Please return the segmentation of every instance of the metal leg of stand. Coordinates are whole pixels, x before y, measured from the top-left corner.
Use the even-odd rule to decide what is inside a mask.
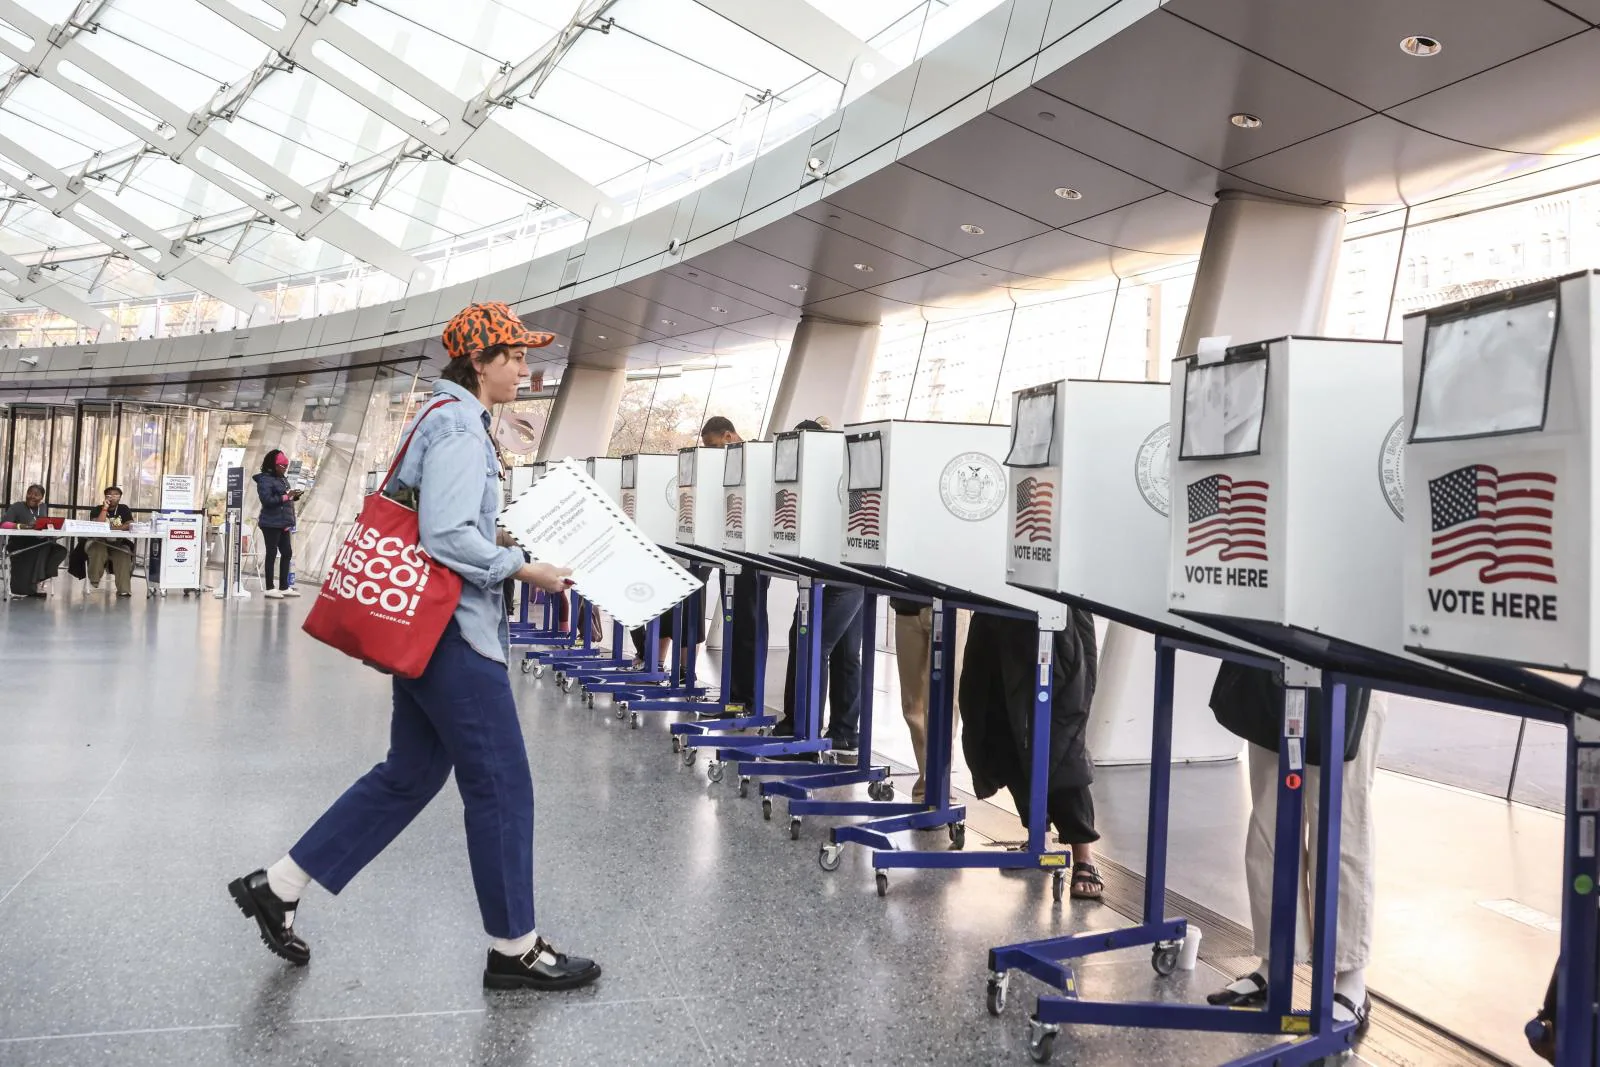
[[[1143,907],[1143,919],[1146,924],[1159,922],[1165,917],[1165,902],[1169,832],[1174,688],[1175,684],[1175,650],[1157,637],[1156,648],[1151,753],[1149,804],[1147,820],[1146,879]]]
[[[1291,1014],[1301,875],[1300,859],[1303,853],[1303,819],[1304,741],[1310,690],[1286,677],[1280,725],[1277,792],[1268,976],[1268,1014],[1282,1017]]]
[[[1585,716],[1576,716],[1568,733],[1563,899],[1557,999],[1556,1030],[1557,1064],[1591,1066],[1600,1050],[1594,1006],[1596,995],[1596,939],[1600,932],[1600,916],[1596,902],[1597,884],[1600,880],[1596,858],[1596,814],[1600,809],[1600,722]]]
[[[1350,687],[1342,681],[1325,679],[1317,701],[1323,743],[1319,791],[1319,808],[1316,832],[1316,872],[1312,910],[1313,914],[1311,1032],[1327,1036],[1333,1032],[1333,987],[1335,974],[1343,789],[1343,752]]]
[[[1031,852],[1042,853],[1046,847],[1049,824],[1048,804],[1051,736],[1053,709],[1054,632],[1039,628],[1037,635],[1036,671],[1032,725],[1027,849]],[[946,612],[951,616],[948,649],[954,648],[954,612]]]

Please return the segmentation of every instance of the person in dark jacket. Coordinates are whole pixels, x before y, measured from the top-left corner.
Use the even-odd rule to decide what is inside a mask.
[[[295,524],[294,504],[301,495],[301,491],[291,489],[286,479],[288,460],[284,452],[275,449],[268,452],[263,461],[260,473],[254,476],[261,505],[258,523],[265,545],[264,574],[265,596],[271,600],[301,595],[288,583],[292,567],[291,531]]]
[[[974,613],[968,629],[959,689],[963,748],[978,798],[986,798],[1008,788],[1024,824],[1029,821],[1032,722],[1035,693],[1037,628],[1030,620]],[[1086,735],[1099,666],[1093,616],[1071,608],[1067,628],[1053,636],[1053,693],[1047,802],[1048,816],[1062,842],[1072,849],[1071,897],[1099,901],[1104,888],[1091,845],[1099,840],[1090,785],[1095,777]]]

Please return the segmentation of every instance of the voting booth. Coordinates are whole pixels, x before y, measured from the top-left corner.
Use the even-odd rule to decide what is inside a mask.
[[[1066,624],[1064,606],[1006,584],[1007,479],[1002,463],[1010,432],[1007,427],[980,424],[883,421],[849,426],[845,433],[845,470],[841,562],[930,595],[957,600],[982,601],[1039,613],[1043,629],[1059,630]]]
[[[844,434],[836,431],[803,430],[778,434],[774,443],[772,475],[773,493],[771,548],[777,554],[832,568],[839,564],[843,493]]]
[[[1592,495],[1596,448],[1596,383],[1593,371],[1597,274],[1588,271],[1407,316],[1404,331],[1405,478],[1414,502],[1405,519],[1404,634],[1406,645],[1432,658],[1564,704],[1600,709],[1592,570],[1596,531]]]
[[[591,457],[585,461],[585,471],[600,487],[605,494],[620,506],[622,501],[621,484],[621,470],[622,462],[621,458],[601,457]]]
[[[1173,510],[1169,546],[1169,595],[1173,611],[1304,663],[1361,671],[1379,677],[1419,682],[1432,672],[1423,660],[1405,651],[1400,616],[1405,503],[1400,473],[1403,351],[1398,343],[1289,337],[1231,348],[1210,358],[1190,357],[1175,362],[1171,390]]]
[[[677,459],[676,489],[677,495],[676,539],[679,544],[720,554],[723,548],[725,499],[723,486],[726,452],[723,447],[691,447],[680,450]]]
[[[1011,439],[1006,457],[1008,534],[1006,580],[1014,586],[1079,607],[1121,626],[1108,627],[1100,647],[1100,667],[1089,731],[1090,748],[1099,764],[1148,763],[1151,753],[1151,719],[1156,657],[1152,633],[1200,643],[1241,644],[1168,610],[1167,574],[1150,562],[1166,556],[1171,508],[1169,473],[1170,401],[1166,383],[1090,381],[1057,381],[1014,393]],[[1227,760],[1238,756],[1240,742],[1217,724],[1208,704],[1219,661],[1207,656],[1179,653],[1176,663],[1173,757],[1188,761]]]
[[[773,460],[774,444],[770,442],[743,442],[727,446],[723,469],[724,519],[722,547],[730,551],[757,557],[771,551],[774,513]]]
[[[657,545],[674,545],[676,538],[677,485],[676,478],[678,457],[670,455],[648,454],[633,454],[622,457],[619,470],[619,485],[623,512]]]

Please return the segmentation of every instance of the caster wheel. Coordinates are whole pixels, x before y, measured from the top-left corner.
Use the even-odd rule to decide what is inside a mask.
[[[683,763],[685,767],[692,767],[695,761],[696,755],[696,749],[686,744],[683,750]]]
[[[835,872],[841,864],[842,856],[842,846],[826,843],[819,848],[818,860],[820,868],[827,872]]]
[[[614,717],[618,720],[623,719],[627,712],[627,702],[616,702],[614,706]]]
[[[524,675],[528,675],[532,670],[534,666],[531,660],[524,659],[521,664],[521,673]]]
[[[1065,893],[1066,883],[1066,875],[1064,871],[1058,870],[1053,873],[1052,878],[1051,894],[1054,902],[1059,903],[1063,901]]]
[[[683,748],[682,740],[679,735],[673,734],[671,737],[671,749],[674,754],[680,753]]]
[[[595,705],[595,694],[592,692],[585,692],[584,697],[587,707],[592,709]]]
[[[561,678],[559,685],[564,693],[571,693],[575,685],[575,679],[569,676]]]
[[[708,781],[714,784],[720,782],[724,776],[724,764],[718,760],[713,760],[707,763],[706,772]]]
[[[640,717],[638,712],[632,712],[630,719],[630,728],[637,730],[640,726]]]
[[[880,870],[875,873],[877,896],[884,897],[888,894],[889,880],[885,871]]]
[[[1056,1027],[1030,1021],[1029,1046],[1030,1056],[1035,1063],[1049,1063],[1052,1057],[1054,1044],[1058,1031]]]
[[[746,776],[741,776],[738,787],[738,796],[745,799],[748,795],[749,786],[751,779]]]
[[[987,983],[986,998],[986,1005],[988,1012],[991,1016],[999,1017],[1004,1012],[1007,1000],[1008,977],[1004,976],[998,977],[991,976]]]
[[[950,850],[959,851],[964,849],[966,838],[966,828],[964,822],[959,822],[949,825]]]
[[[543,664],[535,664],[532,670],[532,674],[535,679],[541,679],[547,671]]]
[[[789,827],[791,840],[799,840],[802,822],[801,816],[791,816]]]
[[[895,798],[896,790],[894,782],[890,779],[885,778],[882,782],[880,788],[881,795],[880,799],[884,801],[891,801]]]
[[[762,814],[764,821],[771,821],[773,810],[773,803],[771,797],[762,797]]]
[[[1165,977],[1174,973],[1177,968],[1181,948],[1181,944],[1168,942],[1155,945],[1152,951],[1152,967],[1158,975]]]

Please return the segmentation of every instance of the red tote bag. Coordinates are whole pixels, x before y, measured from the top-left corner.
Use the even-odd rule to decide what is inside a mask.
[[[359,517],[338,552],[302,629],[310,636],[385,673],[411,679],[421,676],[458,604],[463,583],[458,575],[432,560],[420,544],[418,513],[384,495],[424,417],[455,399],[448,399],[423,412],[398,450],[379,489],[366,497]]]

